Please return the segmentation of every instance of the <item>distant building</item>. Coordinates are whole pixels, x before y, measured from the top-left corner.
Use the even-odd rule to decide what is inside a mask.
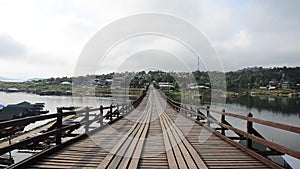
[[[274,86],[270,86],[269,85],[268,90],[275,90],[277,88]]]
[[[60,84],[62,85],[72,85],[72,83],[70,82],[65,81]]]
[[[289,81],[284,81],[285,82],[282,82],[281,86],[284,90],[285,89],[289,88]]]
[[[174,85],[172,83],[166,82],[159,82],[158,84],[160,88],[160,89],[169,90],[173,90],[174,89]]]
[[[122,78],[124,77],[118,77],[113,79],[111,87],[114,88],[122,88],[122,83],[124,79]]]
[[[192,90],[199,89],[209,89],[209,87],[208,86],[193,84],[195,83],[191,83],[190,85],[189,83],[187,87],[189,87],[187,88]]]
[[[15,104],[7,105],[7,106],[0,109],[0,121],[8,120],[16,118],[24,117],[30,115],[34,115],[31,113],[34,113],[42,110],[44,106],[44,103],[39,103],[31,104],[28,102],[25,101],[17,104]]]
[[[105,79],[106,82],[111,83],[113,82],[113,79]]]
[[[265,87],[259,87],[260,90],[267,90],[269,88]]]
[[[19,89],[17,88],[9,88],[5,91],[10,92],[19,92]]]
[[[275,79],[271,79],[273,80],[269,81],[269,85],[276,86],[278,85],[278,81],[275,80]]]

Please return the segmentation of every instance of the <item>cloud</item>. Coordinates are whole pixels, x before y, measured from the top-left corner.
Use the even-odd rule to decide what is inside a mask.
[[[300,45],[300,13],[298,9],[300,1],[290,0],[283,1],[279,0],[253,0],[249,1],[231,0],[207,1],[189,0],[185,1],[177,0],[167,0],[163,1],[157,0],[131,0],[125,1],[121,0],[103,1],[93,0],[89,1],[77,0],[62,0],[58,1],[48,0],[41,2],[37,0],[5,0],[0,2],[0,45],[0,59],[6,58],[5,64],[15,67],[14,65],[24,65],[21,71],[28,76],[34,77],[38,75],[37,69],[43,68],[45,76],[58,76],[65,75],[72,76],[76,63],[81,51],[86,43],[95,33],[108,24],[118,19],[138,13],[153,12],[168,14],[179,17],[189,22],[202,31],[217,49],[226,71],[238,69],[249,66],[278,66],[282,65],[293,66],[299,66]],[[3,77],[8,75],[17,77],[21,74],[6,71],[0,68]],[[187,62],[194,65],[190,67],[196,68],[194,60],[186,57]],[[133,43],[127,47],[132,48],[142,44]],[[112,70],[114,65],[108,66],[106,70]],[[15,58],[19,60],[13,59],[7,60],[7,58]]]
[[[296,6],[299,5],[299,2],[290,0],[288,1],[258,1],[245,1],[242,3],[233,3],[236,5],[228,4],[224,4],[224,8],[231,8],[233,14],[227,24],[232,26],[223,37],[212,38],[211,40],[217,49],[222,59],[225,70],[235,70],[251,66],[264,66],[268,67],[273,66],[281,66],[285,65],[290,66],[300,66],[300,60],[296,58],[300,56],[300,50],[297,44],[300,44],[300,32],[298,28],[300,27],[300,13]],[[237,4],[239,8],[235,8]]]
[[[175,71],[184,71],[188,72],[189,70],[183,62],[176,56],[171,53],[162,50],[150,49],[151,50],[146,50],[138,52],[132,55],[122,62],[118,68],[118,72],[132,71],[153,70]],[[168,63],[173,63],[171,64],[166,64]]]
[[[24,56],[26,53],[26,47],[22,44],[13,38],[9,36],[2,34],[0,34],[0,58],[9,58],[14,57],[12,58]]]

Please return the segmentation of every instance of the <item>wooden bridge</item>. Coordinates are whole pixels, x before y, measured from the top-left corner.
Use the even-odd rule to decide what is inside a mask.
[[[269,126],[278,128],[300,134],[300,128],[298,127],[275,123],[244,116],[228,113],[224,111],[220,112],[194,106],[183,105],[167,98],[157,90],[151,86],[147,93],[142,97],[133,103],[128,105],[103,107],[88,110],[76,111],[63,111],[70,108],[62,108],[58,109],[58,113],[52,116],[57,118],[56,129],[47,132],[43,135],[4,147],[0,148],[0,154],[16,149],[33,142],[37,142],[51,135],[56,135],[56,145],[36,154],[31,157],[9,167],[12,168],[198,168],[202,169],[209,168],[283,168],[267,158],[267,155],[282,154],[288,154],[300,159],[300,153],[282,146],[263,139],[252,126],[254,122]],[[226,121],[225,116],[229,116],[242,119],[247,121],[248,131],[246,132],[233,127]],[[83,119],[80,124],[76,124],[66,127],[62,126],[62,120],[64,116],[75,115],[81,115]],[[76,135],[74,138],[64,142],[60,139],[62,135],[72,135],[71,132],[79,127],[81,124],[88,134]],[[262,144],[268,147],[269,151],[257,151],[251,146],[254,141]],[[238,137],[226,137],[225,131],[229,129],[237,133]],[[8,126],[17,122],[24,121],[19,119],[6,123],[0,123],[1,128]],[[212,117],[210,113],[216,113],[221,115],[221,123]],[[100,123],[99,127],[91,131],[89,129],[93,123]],[[247,145],[245,146],[235,141],[236,140],[247,140]],[[221,128],[214,129],[210,126],[211,123],[218,124]],[[33,120],[47,119],[43,116]],[[92,111],[100,111],[100,113],[91,114]],[[94,120],[89,120],[92,115]],[[104,110],[108,111],[104,115]]]

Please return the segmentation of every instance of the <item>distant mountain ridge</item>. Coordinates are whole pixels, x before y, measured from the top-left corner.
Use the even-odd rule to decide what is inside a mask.
[[[7,82],[22,82],[25,80],[19,79],[15,79],[11,78],[3,77],[0,76],[0,81]]]
[[[44,80],[41,78],[37,78],[23,79],[17,79],[4,77],[0,76],[0,81],[5,82],[22,82],[29,81],[33,81]]]
[[[32,78],[25,80],[26,81],[36,81],[43,80],[43,78]]]

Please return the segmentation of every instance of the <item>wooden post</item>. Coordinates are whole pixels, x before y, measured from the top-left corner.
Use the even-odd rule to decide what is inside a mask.
[[[85,127],[85,133],[88,133],[89,131],[89,124],[90,126],[89,121],[89,111],[87,111],[85,115],[86,124]]]
[[[117,111],[116,109],[117,113],[117,117],[119,117],[120,114],[119,109],[119,105],[117,103],[116,107]]]
[[[101,104],[100,109],[100,117],[99,122],[100,120],[100,125],[103,126],[103,106]]]
[[[114,120],[113,119],[112,115],[113,117],[113,110],[112,109],[113,107],[111,103],[110,107],[110,111],[109,109],[110,113],[110,121]]]
[[[124,114],[127,114],[127,104],[123,105],[123,108]]]
[[[247,131],[249,134],[253,134],[253,122],[249,121],[247,121]],[[247,147],[250,149],[252,149],[252,140],[248,138],[247,139]],[[250,113],[249,112],[248,117],[253,117],[252,113]]]
[[[61,144],[62,130],[61,132],[62,124],[62,108],[57,108],[57,116],[56,129],[57,129],[59,130],[57,134],[56,135],[56,145],[57,145]]]
[[[225,116],[226,115],[222,114],[221,119],[221,123],[224,124],[225,124],[225,120],[226,122],[225,117]],[[221,127],[221,134],[225,136],[225,128],[223,127]],[[223,109],[222,112],[225,112],[225,109]]]
[[[210,115],[209,108],[210,110],[210,106],[207,106],[207,124],[210,128],[210,121],[208,120]]]
[[[11,145],[11,136],[8,136],[9,145]],[[12,159],[12,155],[10,150],[9,153],[9,158]]]
[[[120,105],[120,109],[119,107],[120,112],[122,115],[125,114],[124,109],[124,105]]]

